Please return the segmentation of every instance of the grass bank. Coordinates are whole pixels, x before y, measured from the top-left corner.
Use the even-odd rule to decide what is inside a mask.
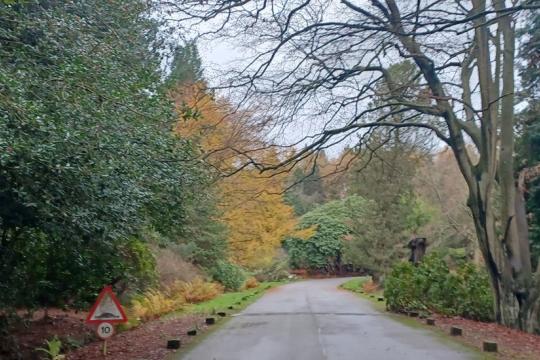
[[[353,292],[364,299],[370,301],[375,308],[380,311],[385,311],[386,309],[385,302],[377,300],[383,296],[383,289],[377,289],[373,291],[367,292],[363,289],[364,284],[372,279],[368,276],[363,276],[365,277],[354,278],[342,284],[340,287],[346,290]]]
[[[273,282],[266,282],[260,283],[257,287],[236,292],[227,292],[217,296],[217,297],[208,301],[190,305],[180,311],[167,315],[168,316],[174,316],[181,315],[186,313],[191,314],[214,314],[219,312],[236,313],[242,310],[262,296],[267,290],[280,285],[286,284],[289,281],[277,281]]]

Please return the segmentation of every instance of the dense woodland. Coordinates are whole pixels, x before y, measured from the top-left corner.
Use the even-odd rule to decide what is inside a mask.
[[[540,332],[540,300],[538,271],[540,264],[540,7],[537,1],[437,1],[430,7],[423,1],[374,1],[364,10],[344,0],[342,6],[351,20],[330,21],[321,5],[293,1],[271,10],[260,4],[122,0],[104,1],[0,0],[0,318],[0,337],[13,322],[15,311],[55,307],[85,309],[105,284],[112,284],[124,302],[144,312],[144,294],[168,294],[180,282],[236,291],[250,275],[260,281],[287,278],[292,270],[328,274],[368,274],[385,288],[390,308],[398,311],[425,309],[493,321],[532,332]],[[235,37],[239,22],[266,35],[259,59],[234,76],[229,85],[215,88],[204,67],[196,40],[190,40],[187,22],[204,18],[219,23],[222,37]],[[287,147],[269,135],[289,131],[288,126],[307,122],[324,125],[322,130]],[[426,237],[428,258],[417,266],[408,263],[410,239]],[[430,59],[439,44],[428,35],[444,36],[453,31],[458,35],[447,51],[448,62]],[[281,48],[293,54],[285,67]],[[453,95],[460,80],[463,97]],[[438,17],[447,10],[452,15],[444,21]],[[274,10],[274,24],[267,20]],[[446,71],[459,72],[452,79]],[[371,49],[359,48],[366,41]]]

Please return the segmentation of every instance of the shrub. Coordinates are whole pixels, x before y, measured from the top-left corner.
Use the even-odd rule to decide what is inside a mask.
[[[247,289],[255,288],[259,286],[259,284],[256,278],[252,276],[253,277],[249,277],[245,282],[244,287]]]
[[[187,282],[177,281],[167,290],[171,298],[184,298],[187,303],[197,303],[210,300],[221,294],[223,291],[223,287],[219,284],[210,282],[206,282],[200,278],[196,278],[191,282]]]
[[[125,282],[129,284],[130,290],[135,291],[143,290],[156,284],[157,277],[156,266],[156,259],[148,244],[141,240],[137,239],[130,239],[128,243],[119,250],[124,254],[125,272],[124,274]]]
[[[192,281],[201,275],[201,273],[199,269],[181,257],[178,250],[173,244],[165,248],[161,248],[155,245],[152,250],[154,252],[156,260],[156,268],[160,285],[165,288],[171,286],[178,281],[188,282]]]
[[[227,290],[236,291],[240,289],[244,282],[245,278],[244,273],[241,268],[229,262],[225,261],[218,261],[210,271],[212,278],[222,284]]]
[[[378,284],[377,284],[371,279],[368,280],[362,283],[362,290],[367,293],[372,293],[378,290],[379,288]]]
[[[302,216],[297,230],[313,230],[312,236],[299,238],[294,235],[283,242],[283,247],[288,253],[290,260],[291,269],[303,269],[322,272],[334,272],[340,270],[343,260],[347,261],[353,259],[346,251],[345,243],[350,242],[354,219],[366,217],[370,203],[361,197],[354,195],[342,200],[332,201],[317,207]],[[362,230],[366,227],[363,223]]]
[[[289,272],[288,258],[284,256],[285,257],[275,259],[268,265],[264,267],[257,270],[254,274],[255,279],[260,282],[269,281],[278,281],[288,279],[291,274]]]
[[[451,270],[441,255],[434,253],[425,257],[423,262],[416,267],[407,262],[397,264],[385,281],[385,287],[384,294],[387,300],[387,305],[390,310],[399,312],[429,310],[448,315],[458,315],[477,320],[493,320],[493,300],[486,272],[469,263],[463,263]]]
[[[422,301],[422,294],[418,292],[420,288],[419,284],[415,284],[417,281],[415,274],[415,270],[414,266],[407,262],[403,262],[394,266],[390,274],[385,280],[385,284],[384,295],[387,300],[387,307],[393,311],[404,312],[412,310],[424,310],[425,308],[424,304]]]
[[[171,297],[167,296],[167,294],[158,290],[149,290],[138,296],[131,301],[130,311],[130,315],[143,321],[154,319],[162,315],[176,310],[182,307],[185,303],[185,299],[181,296]]]
[[[36,350],[43,352],[52,360],[61,360],[65,359],[65,355],[60,355],[62,348],[62,343],[58,338],[57,336],[54,336],[54,338],[50,340],[46,340],[45,342],[47,346],[47,348],[37,348]]]
[[[316,218],[313,217],[305,218],[312,213],[308,213],[303,217],[301,227],[306,228],[317,224],[317,229],[315,234],[306,240],[298,238],[289,238],[284,241],[283,245],[289,256],[290,260],[290,264],[293,269],[307,269],[321,271],[331,271],[337,264],[342,252],[342,238],[347,234],[348,230],[342,221],[331,217],[322,215]],[[312,222],[317,221],[317,223]]]
[[[474,319],[487,320],[492,320],[493,306],[493,297],[489,283],[488,275],[486,271],[479,271],[473,264],[467,263],[459,269],[459,276],[463,278],[464,282],[463,286],[460,289],[462,293],[458,295],[461,300],[458,307],[458,311],[462,316]]]
[[[129,309],[130,316],[140,320],[145,321],[157,318],[163,315],[180,309],[187,303],[197,303],[213,299],[223,292],[223,287],[219,284],[205,281],[200,278],[196,278],[190,282],[177,281],[163,291],[152,289],[145,292],[132,299]]]

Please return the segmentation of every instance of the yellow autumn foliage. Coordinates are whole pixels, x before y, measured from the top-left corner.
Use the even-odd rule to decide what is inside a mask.
[[[196,278],[190,282],[176,281],[167,291],[170,297],[174,298],[183,297],[187,303],[197,303],[213,299],[214,298],[223,293],[223,286],[217,283],[211,282],[207,282],[200,278]]]
[[[133,299],[128,309],[129,317],[145,321],[157,318],[165,314],[182,309],[187,304],[192,304],[213,299],[223,293],[223,287],[219,284],[212,282],[207,282],[200,278],[195,278],[192,282],[177,281],[163,290],[153,289],[148,290]]]
[[[131,301],[131,305],[128,310],[130,316],[143,321],[154,319],[164,314],[180,309],[186,302],[182,296],[173,297],[169,297],[166,293],[159,290],[155,290],[151,289]]]
[[[249,158],[268,165],[278,163],[281,155],[271,148],[266,148],[260,136],[261,131],[249,112],[232,112],[226,101],[216,100],[206,91],[203,84],[193,84],[177,90],[175,96],[179,114],[185,106],[195,110],[196,118],[180,117],[175,131],[182,136],[196,139],[203,153],[203,159],[222,174],[235,174],[223,178],[218,184],[221,195],[220,208],[223,214],[221,220],[228,226],[230,258],[236,263],[249,268],[256,268],[270,263],[277,253],[283,239],[294,231],[297,223],[292,207],[285,203],[283,195],[287,173],[261,172],[253,166],[243,166]]]

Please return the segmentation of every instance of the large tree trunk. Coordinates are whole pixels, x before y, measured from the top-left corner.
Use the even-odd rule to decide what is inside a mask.
[[[517,257],[508,244],[516,244],[521,247],[522,251],[528,254],[528,239],[520,236],[526,236],[526,214],[522,195],[514,186],[515,196],[515,203],[513,207],[512,218],[506,223],[502,233],[497,234],[494,207],[491,203],[493,195],[489,189],[490,185],[484,174],[476,184],[476,188],[470,189],[470,195],[468,204],[472,212],[480,247],[491,282],[494,296],[494,314],[497,322],[510,327],[520,329],[524,331],[540,333],[540,302],[538,285],[538,280],[533,277],[529,266],[529,260],[522,257]],[[513,225],[509,222],[514,222],[518,230],[525,224],[525,230],[511,232],[507,230]]]

